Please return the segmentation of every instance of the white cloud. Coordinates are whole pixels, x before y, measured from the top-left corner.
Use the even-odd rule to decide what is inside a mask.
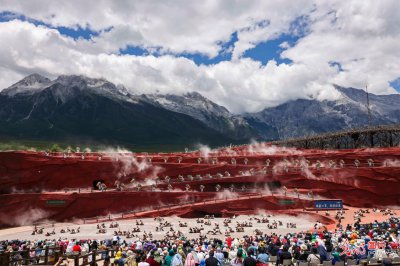
[[[318,6],[315,12],[310,14],[313,21],[311,28],[312,33],[301,39],[294,47],[283,52],[283,56],[291,59],[295,63],[302,63],[322,68],[332,61],[340,63],[344,71],[329,78],[327,82],[339,84],[343,86],[352,86],[362,88],[368,83],[374,93],[395,93],[389,86],[388,82],[400,76],[400,50],[398,46],[400,39],[400,29],[394,25],[400,25],[400,16],[397,11],[400,7],[400,1],[382,1],[378,2],[366,1],[351,1],[345,3],[339,2],[329,6]]]
[[[35,0],[24,3],[11,0],[3,0],[0,9],[23,14],[33,19],[39,20],[54,26],[64,26],[76,28],[80,26],[84,28],[88,27],[98,31],[112,27],[111,31],[103,32],[100,37],[93,39],[98,47],[102,47],[105,52],[116,51],[129,44],[149,48],[160,48],[162,52],[183,53],[201,53],[211,57],[216,56],[221,49],[220,43],[229,41],[231,34],[237,30],[241,30],[240,45],[247,43],[253,44],[269,38],[266,34],[273,35],[287,28],[292,20],[312,2],[308,0],[298,0],[295,4],[291,1],[265,1],[261,0],[239,1],[222,0],[194,1],[179,0],[171,1],[150,0],[146,1],[108,1],[90,0],[82,2],[77,0],[60,2]],[[261,30],[254,25],[265,20],[270,21],[270,26]],[[278,9],[285,10],[285,15],[276,13]],[[246,29],[252,30],[252,34],[247,34]]]
[[[122,2],[110,1],[81,2],[28,1],[20,2],[3,0],[0,9],[19,13],[55,26],[88,27],[94,30],[113,28],[90,40],[80,39],[76,40],[62,35],[56,30],[17,20],[0,23],[0,88],[7,87],[29,73],[37,72],[52,78],[61,74],[80,74],[96,77],[103,77],[141,93],[156,92],[181,94],[190,91],[197,91],[234,112],[255,111],[293,99],[313,96],[319,99],[330,99],[338,97],[331,84],[363,88],[367,82],[372,93],[394,93],[388,82],[400,76],[400,28],[399,1],[331,1],[327,2],[297,1],[206,1],[194,2],[180,1],[172,2],[158,1]],[[189,59],[173,55],[151,56],[118,55],[118,51],[129,45],[137,45],[174,54],[185,52],[200,53],[213,57],[223,50],[221,42],[227,42],[234,31],[238,31],[238,40],[233,46],[232,60],[210,65],[197,65]],[[292,64],[280,64],[270,60],[265,66],[257,61],[240,56],[247,50],[264,41],[276,38],[283,33],[297,33],[305,28],[308,33],[294,44],[281,43],[282,57],[292,60]],[[300,16],[306,16],[308,25],[293,27],[293,21]],[[330,61],[340,63],[344,71],[340,72],[337,67],[329,66]]]
[[[279,46],[280,48],[285,49],[290,48],[290,44],[286,41],[282,42]]]

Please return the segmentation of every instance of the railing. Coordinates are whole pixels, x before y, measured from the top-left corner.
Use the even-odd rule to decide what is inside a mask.
[[[331,149],[346,149],[351,148],[374,147],[393,147],[400,144],[400,125],[379,125],[370,127],[354,129],[330,133],[320,134],[313,136],[298,138],[275,141],[271,142],[272,145],[291,147],[306,148]]]
[[[22,251],[2,252],[0,254],[0,266],[19,265],[54,265],[59,259],[61,256],[65,259],[69,259],[74,261],[74,266],[83,265],[95,265],[97,262],[102,261],[107,257],[114,257],[115,249],[99,250],[92,250],[91,252],[83,254],[81,253],[72,253],[68,254],[64,252],[62,246],[57,247],[47,247],[43,249],[27,249]],[[35,256],[31,256],[34,252]]]

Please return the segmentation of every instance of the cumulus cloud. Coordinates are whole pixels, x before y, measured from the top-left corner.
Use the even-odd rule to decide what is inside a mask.
[[[142,1],[123,1],[89,0],[83,3],[76,0],[63,3],[56,3],[52,1],[32,1],[28,3],[20,3],[10,0],[4,0],[2,4],[1,10],[22,14],[54,26],[78,27],[87,28],[97,31],[112,28],[110,31],[106,31],[98,38],[93,39],[107,49],[116,50],[126,45],[136,45],[148,48],[158,48],[165,52],[169,51],[174,53],[189,52],[199,52],[212,57],[217,55],[221,49],[220,42],[229,41],[232,32],[240,30],[244,35],[240,43],[249,42],[254,43],[262,39],[266,40],[267,36],[261,37],[265,33],[276,34],[285,29],[294,17],[310,6],[312,2],[308,0],[290,1],[265,1],[261,0],[239,1],[193,1],[177,0],[170,2],[156,0]],[[277,10],[285,10],[286,15],[282,16]],[[262,27],[264,21],[268,21],[269,27]],[[250,35],[245,33],[250,31],[255,33]],[[258,30],[264,28],[264,32]]]
[[[331,84],[362,88],[368,83],[370,92],[382,94],[396,93],[389,83],[400,76],[400,52],[398,45],[400,38],[400,17],[397,12],[400,7],[399,1],[332,1],[326,2],[306,0],[298,1],[202,1],[198,2],[176,1],[172,3],[163,1],[89,1],[81,2],[27,1],[23,2],[4,0],[0,8],[0,13],[5,11],[20,14],[46,24],[38,25],[31,21],[12,20],[0,23],[0,88],[5,88],[24,76],[36,72],[53,78],[61,74],[81,74],[93,77],[102,77],[118,84],[122,84],[135,93],[168,93],[181,94],[191,91],[197,91],[219,104],[225,106],[234,113],[253,112],[299,98],[334,99],[340,96]],[[281,63],[271,60],[264,65],[254,58],[244,58],[243,53],[261,43],[279,38],[283,34],[298,36],[296,43],[283,42],[280,46],[280,57],[288,59],[292,63]],[[237,38],[231,46],[231,60],[208,65],[197,65],[191,60],[181,54],[199,54],[211,58],[227,51],[224,44],[230,41],[233,33],[237,33]],[[87,28],[99,34],[89,39],[63,36],[55,27]],[[130,46],[135,46],[147,50],[149,54],[140,56],[121,54],[120,50]],[[157,51],[157,55],[152,55],[152,51]]]

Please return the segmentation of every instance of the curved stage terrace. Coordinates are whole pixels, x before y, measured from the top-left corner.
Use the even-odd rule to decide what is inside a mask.
[[[341,199],[347,206],[371,208],[400,205],[398,194],[400,187],[400,147],[344,150],[323,150],[274,147],[269,144],[255,144],[238,147],[182,153],[160,153],[154,154],[111,151],[94,153],[0,152],[0,212],[8,214],[0,216],[0,226],[5,227],[40,222],[46,219],[59,222],[72,220],[76,218],[94,221],[105,219],[125,219],[137,217],[178,216],[187,218],[200,217],[209,214],[225,217],[241,214],[254,214],[263,211],[294,213],[312,208],[314,199]],[[98,185],[104,183],[108,188],[104,191],[98,190]]]

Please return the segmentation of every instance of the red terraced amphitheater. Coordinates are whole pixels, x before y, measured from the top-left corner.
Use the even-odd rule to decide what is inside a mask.
[[[94,217],[117,214],[121,218],[127,218],[136,215],[151,217],[162,215],[176,215],[184,217],[198,217],[208,214],[223,216],[235,214],[250,214],[259,210],[282,211],[299,210],[313,207],[313,199],[342,199],[345,205],[360,207],[371,207],[399,205],[400,177],[400,148],[383,148],[348,150],[319,150],[279,148],[264,144],[257,144],[204,152],[174,153],[160,153],[156,154],[119,152],[87,153],[56,153],[48,154],[40,152],[0,152],[0,211],[4,214],[0,218],[1,227],[16,225],[21,213],[32,213],[31,223],[46,219],[62,221],[78,218],[92,219]],[[97,189],[98,182],[105,183],[108,189],[102,192]]]

